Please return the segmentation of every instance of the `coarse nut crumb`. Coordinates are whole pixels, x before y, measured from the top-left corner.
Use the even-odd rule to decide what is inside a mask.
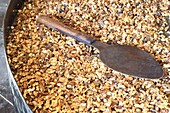
[[[119,112],[130,113],[134,112],[141,113],[139,112],[147,113],[151,112],[168,113],[170,108],[170,45],[170,35],[168,35],[170,28],[170,14],[169,10],[170,2],[169,0],[87,0],[83,1],[79,0],[27,0],[22,9],[18,10],[18,15],[16,25],[11,26],[12,31],[7,40],[7,48],[8,60],[13,74],[23,96],[33,112],[37,113],[78,112],[111,112],[115,113]],[[135,78],[115,71],[110,69],[101,62],[98,55],[99,51],[80,42],[76,41],[72,38],[36,22],[36,20],[39,15],[47,15],[50,17],[55,17],[74,28],[95,37],[96,39],[109,44],[115,44],[115,43],[135,46],[148,52],[161,64],[166,71],[166,77],[156,80],[151,80],[139,78]]]

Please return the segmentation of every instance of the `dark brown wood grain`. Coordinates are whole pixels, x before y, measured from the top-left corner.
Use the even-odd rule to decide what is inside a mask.
[[[60,22],[59,21],[59,20],[47,17],[48,16],[39,16],[38,18],[38,22],[42,23],[49,27],[57,30],[67,35],[72,37],[77,40],[89,45],[93,43],[94,41],[95,43],[95,39],[88,35],[78,31]]]

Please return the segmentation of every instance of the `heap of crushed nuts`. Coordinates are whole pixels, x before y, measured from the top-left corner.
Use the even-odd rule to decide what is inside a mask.
[[[24,7],[20,10],[18,10],[18,17],[15,25],[12,26],[12,31],[7,41],[7,50],[8,58],[13,74],[23,96],[33,112],[37,113],[78,112],[113,112],[128,113],[132,112],[139,113],[157,113],[168,113],[170,109],[170,35],[169,27],[170,25],[170,1],[168,0],[82,0],[29,0],[25,2]],[[36,22],[38,15],[46,15],[57,18],[76,29],[96,37],[97,40],[111,44],[116,44],[114,43],[136,46],[150,53],[164,67],[166,78],[155,80],[150,80],[139,78],[135,78],[115,71],[110,69],[103,64],[98,57],[98,52],[95,48],[87,46],[85,44],[76,41],[70,37],[63,34]]]

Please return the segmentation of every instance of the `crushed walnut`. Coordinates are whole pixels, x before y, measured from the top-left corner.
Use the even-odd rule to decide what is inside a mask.
[[[33,112],[38,113],[49,113],[66,112],[70,113],[75,112],[93,112],[132,113],[132,112],[139,113],[168,113],[170,110],[170,37],[170,0],[82,0],[27,0],[21,10],[18,10],[17,24],[11,27],[12,31],[7,41],[7,50],[8,60],[13,74],[23,96]],[[107,43],[112,44],[116,43],[135,46],[149,52],[162,65],[165,70],[166,77],[156,80],[151,80],[139,78],[135,78],[115,71],[110,69],[103,64],[98,57],[98,50],[95,49],[73,39],[72,38],[38,23],[36,20],[39,15],[47,15],[50,17],[54,16],[76,29],[93,36],[98,40]]]

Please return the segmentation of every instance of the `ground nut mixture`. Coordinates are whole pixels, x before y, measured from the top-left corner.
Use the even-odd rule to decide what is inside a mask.
[[[133,112],[138,113],[168,113],[170,110],[170,48],[169,26],[170,22],[167,18],[170,18],[170,0],[81,0],[29,0],[25,2],[23,9],[18,11],[18,17],[15,25],[11,26],[12,30],[7,42],[7,48],[8,60],[12,70],[12,72],[25,99],[34,113],[50,113],[64,112],[73,113],[85,112],[131,113]],[[159,61],[165,70],[166,78],[155,80],[140,79],[125,75],[108,68],[102,63],[98,57],[98,50],[88,46],[52,29],[50,29],[36,21],[38,15],[47,15],[50,17],[57,18],[76,29],[95,37],[97,40],[111,44],[116,44],[114,43],[136,46],[150,53],[158,61]]]

